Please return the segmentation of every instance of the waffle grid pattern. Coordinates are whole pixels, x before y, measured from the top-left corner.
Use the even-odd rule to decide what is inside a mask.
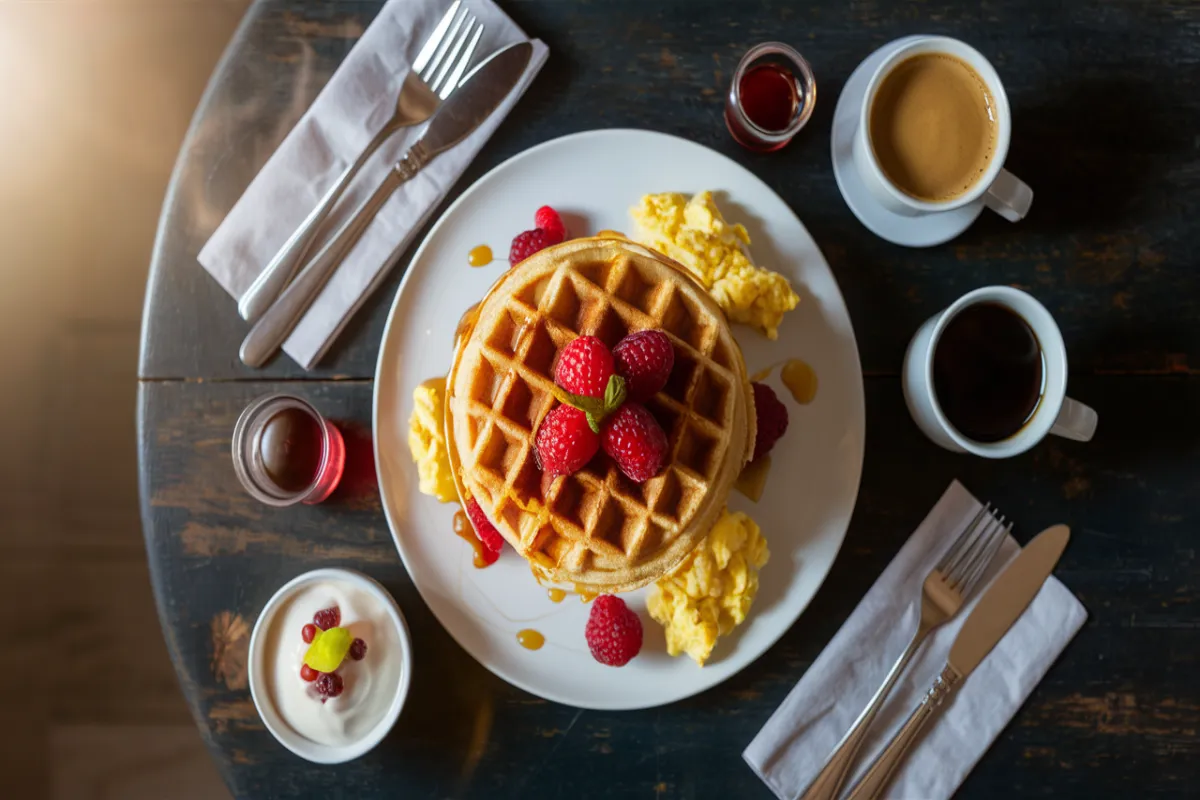
[[[518,539],[521,552],[544,567],[568,573],[624,571],[677,539],[694,515],[726,456],[739,381],[731,337],[722,322],[714,319],[676,282],[655,280],[623,253],[608,261],[591,261],[556,269],[507,297],[488,330],[475,330],[481,357],[465,405],[476,479],[467,481],[473,493],[485,492],[495,521]],[[646,404],[668,433],[670,458],[664,473],[640,485],[630,482],[602,452],[583,470],[568,477],[548,478],[538,468],[533,442],[539,423],[555,404],[551,389],[557,352],[578,335],[595,335],[611,347],[629,333],[649,328],[664,329],[675,347],[676,363],[669,384]]]

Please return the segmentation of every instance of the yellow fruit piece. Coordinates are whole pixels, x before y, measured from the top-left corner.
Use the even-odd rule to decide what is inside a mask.
[[[351,633],[347,628],[336,627],[325,631],[317,630],[313,640],[304,657],[304,663],[313,669],[322,672],[332,672],[338,668],[348,653],[353,640]]]

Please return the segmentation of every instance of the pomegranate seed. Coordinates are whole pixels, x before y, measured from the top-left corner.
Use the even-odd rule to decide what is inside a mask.
[[[337,697],[343,692],[343,681],[340,675],[333,673],[321,673],[316,682],[316,689],[318,693],[326,697]]]
[[[313,621],[317,627],[324,631],[337,627],[341,621],[340,610],[337,606],[321,610],[314,614]]]
[[[300,670],[300,677],[307,682],[312,682],[317,680],[321,673],[306,664],[302,664]]]
[[[349,656],[356,661],[360,661],[366,656],[367,646],[364,640],[360,638],[355,638],[352,643],[349,649]]]
[[[314,624],[310,623],[304,625],[301,632],[303,641],[306,643],[311,643],[315,637],[316,627]]]

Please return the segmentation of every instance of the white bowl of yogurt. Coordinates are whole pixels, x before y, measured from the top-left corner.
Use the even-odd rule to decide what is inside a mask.
[[[264,607],[254,626],[249,645],[249,685],[254,704],[266,727],[285,748],[313,763],[330,764],[346,762],[365,754],[383,739],[397,720],[409,689],[412,667],[411,643],[403,616],[393,597],[376,581],[358,572],[337,568],[324,568],[302,574],[281,587]],[[301,669],[308,646],[301,632],[318,611],[336,606],[340,610],[340,626],[366,643],[366,654],[358,661],[348,655],[336,670],[342,686],[340,695],[321,697],[314,684],[301,678]]]

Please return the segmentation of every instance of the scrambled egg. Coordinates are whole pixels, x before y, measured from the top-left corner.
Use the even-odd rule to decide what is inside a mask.
[[[719,636],[727,634],[745,620],[758,589],[758,571],[767,561],[770,554],[757,524],[746,514],[725,509],[703,543],[688,557],[674,574],[657,582],[649,597],[648,609],[652,618],[664,626],[669,654],[673,656],[686,651],[701,667],[709,657]]]
[[[414,409],[410,418],[408,444],[419,474],[419,488],[421,492],[435,497],[442,502],[450,502],[458,500],[448,456],[448,452],[443,425],[444,417],[445,378],[438,378],[423,383],[413,391]]]
[[[778,327],[784,314],[797,306],[799,299],[786,278],[777,273],[755,266],[748,256],[749,237],[743,225],[727,223],[709,191],[704,191],[688,200],[682,193],[647,194],[630,212],[639,229],[639,240],[679,262],[689,269],[714,298],[732,322],[747,324],[757,328],[770,339],[776,339]]]

